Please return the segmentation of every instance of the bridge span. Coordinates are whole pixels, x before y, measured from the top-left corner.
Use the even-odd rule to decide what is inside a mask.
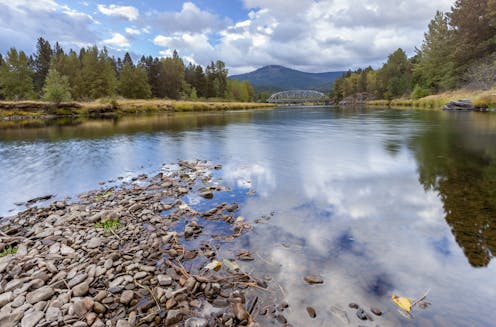
[[[272,95],[268,98],[267,102],[271,103],[280,104],[302,104],[306,103],[319,104],[330,104],[330,98],[323,93],[318,91],[310,90],[289,90],[287,91],[279,92]]]

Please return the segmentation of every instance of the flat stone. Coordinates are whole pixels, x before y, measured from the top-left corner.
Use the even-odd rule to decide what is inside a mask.
[[[45,319],[49,322],[54,322],[58,320],[60,315],[61,315],[61,311],[59,308],[55,307],[49,307],[46,312],[45,315]]]
[[[85,273],[82,273],[77,275],[70,280],[69,280],[68,284],[71,288],[81,283],[87,279],[88,277],[89,276]]]
[[[75,300],[73,304],[73,306],[74,314],[78,316],[78,317],[82,317],[84,315],[88,312],[87,306],[85,305],[84,301],[80,300]]]
[[[98,302],[95,302],[93,308],[93,309],[97,314],[101,314],[105,312],[107,309],[104,305]]]
[[[11,291],[9,292],[7,292],[0,294],[0,308],[2,307],[8,303],[12,301],[13,297],[13,292]]]
[[[59,253],[60,249],[60,243],[56,243],[52,244],[49,248],[49,253],[51,254],[55,254]]]
[[[147,276],[148,274],[145,272],[139,272],[135,274],[134,277],[136,279],[141,279]]]
[[[17,288],[21,288],[24,283],[22,280],[18,279],[13,279],[5,285],[4,290],[4,291],[8,291],[6,292],[13,290]]]
[[[134,292],[130,290],[125,290],[121,295],[120,299],[120,303],[127,305],[130,303],[134,296]]]
[[[9,315],[2,315],[2,317],[0,317],[0,326],[5,327],[19,327],[18,322],[23,318],[24,314],[23,312],[14,312],[16,313],[12,313]]]
[[[44,313],[40,311],[32,311],[25,314],[21,321],[21,327],[32,327],[36,326],[39,321],[44,317]]]
[[[323,284],[324,282],[321,278],[314,276],[307,276],[303,278],[307,283],[312,284]]]
[[[23,305],[24,304],[26,299],[24,295],[20,295],[14,299],[15,300],[11,302],[11,307],[13,308],[17,308]]]
[[[201,318],[194,317],[187,319],[185,322],[185,327],[207,327],[208,322],[206,321],[208,320]]]
[[[160,274],[162,275],[158,275],[157,278],[159,285],[164,286],[168,286],[172,284],[172,278],[170,276],[164,275]]]
[[[72,288],[73,296],[76,297],[81,297],[87,294],[89,290],[89,284],[88,282],[84,282],[80,284],[79,284]]]
[[[49,300],[54,294],[54,289],[48,286],[45,286],[31,292],[26,295],[26,301],[30,303],[30,304],[34,304],[39,302]]]
[[[94,249],[100,247],[102,243],[102,239],[97,237],[91,239],[86,243],[86,247],[90,249]]]
[[[130,323],[127,320],[121,319],[117,321],[116,327],[132,327]]]
[[[174,324],[179,323],[182,319],[182,313],[178,310],[169,310],[167,313],[167,314],[165,322],[165,326],[170,326]]]
[[[64,255],[70,255],[75,253],[75,250],[72,248],[64,244],[62,244],[60,250],[61,254]]]

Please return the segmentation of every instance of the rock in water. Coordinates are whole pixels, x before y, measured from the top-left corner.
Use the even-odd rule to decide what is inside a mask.
[[[308,315],[312,318],[316,318],[316,312],[314,308],[312,307],[308,307],[306,308]]]
[[[371,308],[371,312],[378,316],[381,316],[382,315],[382,311],[380,309],[373,307]]]
[[[324,282],[321,278],[314,276],[307,276],[303,278],[307,283],[312,284],[323,284]]]
[[[367,315],[365,311],[363,309],[359,308],[356,313],[357,317],[362,320],[367,320]]]

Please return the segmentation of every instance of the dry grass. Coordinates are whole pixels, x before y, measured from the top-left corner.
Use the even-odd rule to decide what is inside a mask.
[[[260,108],[271,108],[275,105],[264,103],[257,103],[210,101],[181,101],[157,99],[147,100],[107,99],[100,99],[91,102],[63,103],[57,107],[47,102],[37,101],[24,101],[14,102],[0,101],[0,117],[38,117],[46,115],[55,116],[93,116],[105,114],[115,114],[119,115],[143,113],[168,112],[183,112],[216,111],[241,110]]]
[[[367,104],[370,106],[388,106],[398,108],[438,109],[442,109],[445,104],[451,101],[454,101],[462,99],[468,99],[472,100],[475,106],[483,108],[492,108],[496,109],[496,88],[484,91],[478,90],[459,89],[425,97],[417,100],[406,99],[382,100],[369,101]]]

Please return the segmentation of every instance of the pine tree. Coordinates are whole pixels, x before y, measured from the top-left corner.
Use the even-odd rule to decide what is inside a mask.
[[[486,0],[457,0],[448,15],[450,24],[454,31],[454,55],[455,69],[459,75],[466,71],[468,67],[476,61],[485,58],[496,51],[496,27],[494,24],[494,4]]]
[[[453,31],[449,28],[448,17],[443,13],[438,11],[433,19],[430,23],[421,48],[418,52],[418,61],[414,68],[415,79],[418,81],[419,87],[429,89],[432,93],[453,88],[456,84],[456,79],[454,75],[453,50]]]
[[[119,93],[123,96],[127,98],[134,99],[145,99],[151,97],[151,91],[146,70],[144,68],[132,66],[128,61],[124,65],[120,74],[119,85]]]
[[[58,71],[54,69],[50,69],[47,76],[43,90],[43,98],[47,101],[53,102],[58,105],[62,102],[70,101],[71,99],[70,86],[68,77],[60,75]]]
[[[36,48],[37,50],[34,60],[34,88],[36,92],[40,92],[42,89],[46,79],[50,66],[52,55],[53,54],[51,46],[49,42],[40,37],[37,42]]]
[[[0,67],[0,88],[4,97],[9,100],[21,100],[31,98],[33,97],[33,72],[30,67],[29,63],[29,59],[23,51],[18,52],[15,48],[11,48],[8,52],[5,60]]]

